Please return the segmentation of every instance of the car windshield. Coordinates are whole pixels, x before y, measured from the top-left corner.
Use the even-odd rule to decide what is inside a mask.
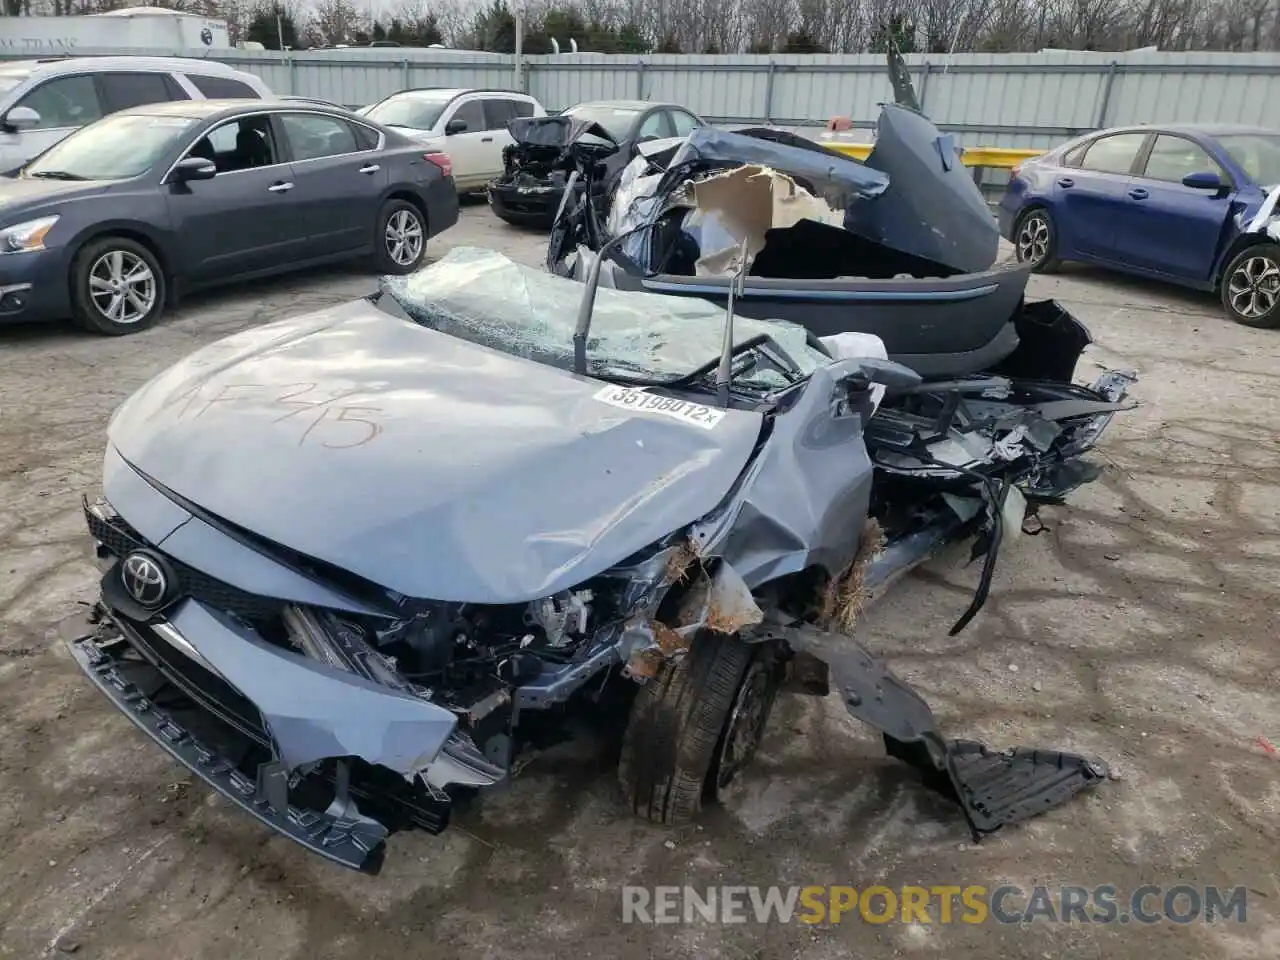
[[[640,112],[639,110],[595,104],[581,104],[564,111],[565,115],[600,125],[615,141],[620,141],[624,138]]]
[[[23,177],[77,180],[115,180],[131,178],[147,171],[196,123],[195,119],[186,117],[115,114],[91,124],[63,139],[26,167]]]
[[[1242,167],[1250,179],[1258,185],[1270,187],[1280,185],[1280,134],[1250,133],[1226,135],[1216,138],[1229,155]]]
[[[584,284],[514,262],[494,251],[460,246],[435,263],[408,276],[384,278],[382,288],[415,322],[505,353],[569,370],[573,363],[572,337]],[[600,287],[597,294],[587,349],[588,372],[601,378],[630,377],[663,380],[677,378],[720,356],[726,312],[703,300]],[[733,326],[736,343],[767,333],[795,361],[798,375],[804,377],[831,360],[809,345],[805,328],[788,322],[756,320],[738,315]],[[785,387],[790,381],[778,371],[759,365],[735,375],[735,386],[767,391]]]
[[[434,96],[430,94],[414,92],[395,95],[369,108],[365,114],[371,119],[387,126],[426,130],[433,129],[445,107],[452,98],[448,96]]]

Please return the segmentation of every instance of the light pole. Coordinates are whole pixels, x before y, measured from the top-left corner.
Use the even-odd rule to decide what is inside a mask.
[[[517,0],[514,7],[515,36],[514,41],[514,89],[520,92],[524,89],[522,85],[522,69],[524,21],[523,1]]]

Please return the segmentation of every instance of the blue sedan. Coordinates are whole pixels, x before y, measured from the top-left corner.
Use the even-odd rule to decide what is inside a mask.
[[[1183,124],[1109,129],[1078,138],[1016,168],[998,210],[1002,234],[1015,245],[1018,260],[1031,263],[1035,272],[1051,272],[1063,260],[1089,261],[1131,273],[1219,293],[1225,310],[1235,321],[1254,327],[1280,327],[1280,136],[1280,132],[1254,127],[1202,124]]]

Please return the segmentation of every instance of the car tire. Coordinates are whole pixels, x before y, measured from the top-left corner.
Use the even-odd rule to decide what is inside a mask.
[[[640,687],[632,704],[619,761],[619,780],[634,813],[652,822],[667,825],[687,824],[698,813],[705,800],[717,800],[755,753],[783,677],[774,643],[747,644],[737,637],[707,632],[698,635],[683,658],[665,662],[654,677]]]
[[[1245,248],[1234,257],[1222,275],[1220,294],[1224,308],[1231,319],[1238,323],[1255,328],[1280,328],[1280,245],[1261,243]]]
[[[70,272],[72,319],[80,327],[91,332],[112,336],[127,335],[151,327],[165,310],[167,291],[166,277],[155,255],[143,245],[127,237],[109,236],[90,241],[74,257]]]
[[[383,204],[377,220],[375,264],[380,273],[395,275],[404,275],[416,271],[422,264],[425,257],[428,236],[426,218],[418,208],[405,200],[392,199]]]
[[[1037,207],[1024,212],[1019,218],[1012,234],[1017,260],[1022,263],[1030,263],[1033,273],[1051,273],[1056,271],[1060,265],[1056,250],[1056,227],[1048,209]]]

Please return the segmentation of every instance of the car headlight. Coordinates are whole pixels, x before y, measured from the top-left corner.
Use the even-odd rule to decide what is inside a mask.
[[[54,215],[17,224],[0,230],[0,253],[25,252],[44,249],[44,240],[48,233],[59,220],[59,216]]]

